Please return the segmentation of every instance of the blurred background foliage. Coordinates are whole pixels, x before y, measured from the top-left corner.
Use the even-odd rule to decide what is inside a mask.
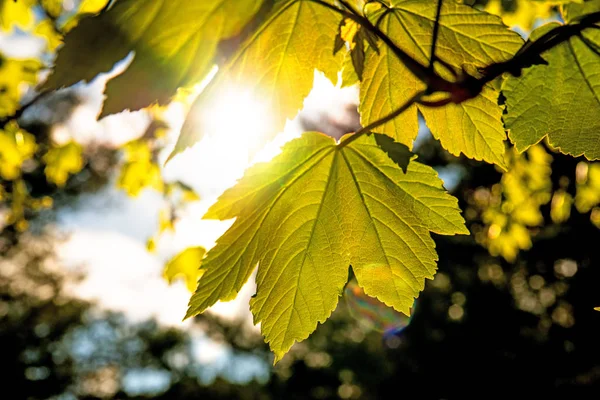
[[[449,155],[424,131],[415,147],[421,161],[435,167],[459,201],[472,234],[468,237],[436,237],[440,261],[436,279],[428,282],[411,318],[390,314],[351,285],[334,316],[273,369],[270,355],[259,334],[244,321],[223,319],[210,314],[200,316],[184,329],[165,326],[154,320],[132,322],[125,314],[103,309],[93,302],[78,298],[65,288],[84,278],[66,268],[55,254],[57,245],[66,239],[51,229],[58,211],[85,195],[113,184],[133,198],[148,190],[159,193],[163,200],[155,213],[158,229],[147,241],[147,251],[155,251],[163,236],[175,232],[182,208],[201,199],[188,184],[165,178],[159,155],[168,143],[165,110],[155,106],[145,112],[151,120],[143,134],[116,146],[93,141],[79,141],[55,128],[70,117],[83,99],[76,91],[41,94],[34,89],[46,76],[62,37],[83,15],[96,13],[106,6],[106,0],[0,0],[0,28],[8,37],[41,37],[45,46],[39,58],[20,58],[0,52],[0,352],[0,374],[4,392],[25,399],[213,399],[380,399],[393,394],[420,393],[419,398],[501,397],[535,390],[536,395],[569,393],[569,398],[592,398],[600,386],[600,348],[597,341],[600,315],[592,309],[599,305],[600,255],[594,245],[600,240],[600,164],[556,153],[543,142],[520,154],[509,148],[509,170],[503,173],[492,166]],[[469,1],[503,18],[505,23],[524,33],[546,18],[556,18],[557,4],[532,0]],[[191,292],[195,287],[205,248],[192,245],[165,261],[163,276],[168,283],[181,278]],[[317,115],[301,115],[301,125],[308,130],[320,130],[333,136],[356,129],[358,115],[354,112],[344,120],[330,116],[326,109]],[[220,365],[198,354],[194,331],[230,350],[227,363]]]

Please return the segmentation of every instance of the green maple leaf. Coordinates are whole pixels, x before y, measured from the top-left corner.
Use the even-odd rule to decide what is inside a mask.
[[[65,36],[64,47],[59,50],[54,71],[43,87],[50,90],[73,85],[81,80],[90,81],[99,74],[110,71],[117,62],[125,58],[131,51],[135,51],[135,57],[125,72],[112,80],[107,85],[103,115],[119,112],[125,109],[137,110],[155,103],[166,104],[179,87],[192,85],[202,79],[213,64],[218,44],[223,40],[235,36],[254,15],[263,3],[258,0],[206,0],[200,1],[178,0],[120,0],[107,12],[95,17],[83,19],[78,26]]]
[[[188,248],[179,253],[166,263],[163,273],[168,282],[171,283],[180,277],[184,279],[188,289],[193,292],[196,288],[198,279],[201,273],[198,267],[201,263],[206,251],[202,246]]]
[[[308,0],[277,0],[274,9],[250,39],[240,48],[238,52],[220,72],[192,106],[181,132],[179,139],[171,157],[200,140],[206,132],[202,129],[203,110],[207,109],[215,97],[230,87],[242,88],[261,101],[272,114],[269,131],[264,134],[268,138],[281,131],[287,118],[292,119],[303,106],[303,101],[312,89],[315,69],[322,71],[332,81],[336,81],[343,57],[341,53],[336,56],[331,54],[341,18],[336,12]],[[234,117],[239,110],[232,108],[231,113]]]
[[[462,153],[468,157],[493,163],[505,167],[504,158],[506,136],[501,120],[502,111],[497,103],[499,92],[487,85],[480,96],[457,105],[453,104],[439,108],[430,108],[422,106],[413,106],[399,117],[379,128],[379,132],[387,134],[411,148],[418,131],[417,110],[421,111],[432,133],[451,154],[458,155]],[[450,1],[443,2],[436,53],[438,58],[458,69],[465,67],[470,70],[508,59],[521,47],[522,41],[518,35],[505,27],[499,18]],[[364,76],[360,90],[360,110],[362,122],[366,125],[385,116],[404,103],[417,92],[425,88],[424,84],[412,74],[386,46],[380,46],[379,53],[367,49]],[[396,1],[391,9],[381,8],[369,16],[372,21],[379,21],[380,27],[399,47],[416,60],[428,65],[436,9],[431,3],[417,0]],[[447,71],[440,67],[439,73],[447,78],[453,79]]]
[[[520,78],[510,78],[505,81],[502,90],[506,98],[507,114],[504,118],[511,140],[519,151],[523,151],[547,136],[550,145],[564,153],[576,156],[583,155],[589,159],[600,159],[600,29],[587,29],[579,36],[575,36],[542,54],[548,65],[537,65],[525,70]],[[591,11],[590,3],[583,5],[572,5],[567,7],[567,15],[573,18],[581,15],[577,11]],[[560,24],[552,23],[541,27],[532,33],[533,40]],[[600,1],[594,1],[595,7],[595,11],[600,11]]]
[[[190,301],[187,317],[201,312],[219,300],[226,301],[234,298],[258,264],[256,296],[251,300],[251,310],[278,361],[296,341],[301,341],[316,329],[317,323],[324,322],[335,308],[348,278],[348,269],[351,265],[359,284],[367,294],[408,315],[415,298],[423,288],[425,279],[433,277],[436,269],[437,253],[429,231],[445,235],[468,234],[455,198],[446,193],[434,169],[414,161],[410,162],[406,174],[379,148],[373,136],[364,136],[345,146],[340,146],[331,138],[319,133],[310,132],[287,144],[280,155],[268,163],[259,164],[251,168],[235,186],[224,193],[204,218],[223,220],[237,218],[231,228],[221,237],[202,263],[203,274],[196,291]]]
[[[566,0],[562,3],[571,3],[561,8],[563,18],[566,22],[570,22],[584,15],[599,11],[600,11],[600,0],[584,0],[570,1]]]

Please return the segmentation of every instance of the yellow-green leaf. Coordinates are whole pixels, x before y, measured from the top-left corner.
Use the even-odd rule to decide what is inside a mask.
[[[423,287],[425,278],[432,278],[435,272],[437,256],[430,231],[444,235],[467,234],[456,200],[445,192],[434,169],[414,161],[410,162],[406,175],[379,147],[373,137],[362,137],[346,146],[338,146],[333,139],[322,134],[310,132],[284,146],[282,154],[272,161],[251,167],[237,185],[225,192],[207,214],[206,218],[237,219],[207,255],[202,265],[204,272],[197,289],[190,302],[188,317],[201,312],[219,300],[226,301],[234,298],[258,264],[257,293],[251,301],[251,309],[278,361],[296,341],[301,341],[316,329],[317,323],[324,322],[335,308],[348,277],[348,267],[352,267],[360,285],[367,294],[406,314]]]
[[[579,1],[568,4],[562,7],[563,15],[566,22],[570,22],[577,18],[587,14],[600,11],[600,0],[579,0]],[[568,3],[568,0],[563,2]]]
[[[24,162],[32,158],[37,150],[37,144],[34,136],[27,132],[19,128],[16,122],[12,121],[5,126],[4,130],[0,129],[0,177],[6,180],[15,180],[21,176],[21,168]]]
[[[53,183],[59,187],[64,187],[70,175],[76,174],[81,171],[84,165],[83,152],[82,146],[73,141],[61,146],[51,148],[43,157],[43,161],[47,164],[44,171],[48,181]]]
[[[94,14],[100,12],[107,4],[109,0],[83,0],[80,5],[78,13],[83,14]]]
[[[122,167],[116,186],[126,191],[130,196],[135,197],[139,195],[144,188],[152,187],[158,191],[162,191],[164,187],[160,167],[153,159],[152,152],[147,142],[141,140],[137,140],[128,143],[124,148],[126,153],[127,161]]]
[[[600,29],[590,29],[583,32],[581,37],[575,36],[548,51],[542,55],[549,65],[536,65],[525,70],[522,76],[518,78],[511,77],[504,82],[503,93],[506,98],[507,112],[504,118],[511,140],[519,151],[523,151],[532,145],[547,137],[550,144],[564,153],[576,156],[584,155],[588,159],[600,159],[600,55],[583,40],[600,47]],[[556,22],[538,28],[532,35],[533,39],[540,36],[549,30],[558,26]]]
[[[55,51],[62,42],[62,37],[56,30],[54,26],[54,22],[48,19],[47,19],[40,22],[36,27],[34,31],[34,34],[41,37],[45,39],[47,43],[47,49],[50,51]]]
[[[341,18],[338,14],[309,0],[278,0],[273,10],[262,25],[215,78],[193,105],[184,126],[172,156],[193,145],[204,136],[203,123],[203,110],[209,109],[216,96],[232,87],[249,93],[267,109],[272,115],[268,130],[264,136],[267,140],[282,130],[286,120],[293,118],[302,107],[304,99],[312,89],[315,69],[322,71],[329,79],[336,81],[343,57],[342,53],[332,56],[333,46]],[[231,111],[232,119],[241,111],[232,106]]]
[[[166,263],[164,271],[164,275],[168,282],[171,283],[179,277],[183,278],[185,281],[188,289],[192,292],[195,290],[199,278],[202,272],[200,266],[206,250],[202,247],[190,247],[181,252]]]
[[[23,86],[28,85],[34,85],[37,81],[37,74],[43,65],[39,60],[33,59],[4,59],[0,54],[0,118],[13,115],[19,107],[19,103],[23,90]]]
[[[498,92],[489,86],[484,89],[482,95],[458,105],[451,105],[440,108],[430,108],[422,106],[413,106],[399,117],[377,129],[411,148],[418,131],[417,109],[421,111],[433,134],[449,152],[455,155],[464,154],[468,157],[493,163],[504,167],[505,140],[506,136],[501,120],[501,110],[497,103]],[[499,18],[452,1],[443,1],[436,55],[447,63],[457,68],[483,67],[495,62],[507,60],[523,45],[520,37],[502,24]],[[403,104],[418,91],[424,89],[424,84],[413,75],[394,55],[386,46],[380,46],[379,54],[372,49],[367,50],[364,77],[361,88],[359,107],[363,124],[368,124],[385,116]],[[380,27],[398,46],[415,59],[426,65],[429,58],[436,9],[430,3],[417,0],[396,1],[391,11],[381,8],[369,17],[380,22]],[[446,70],[440,69],[442,75],[451,78]]]
[[[119,112],[125,109],[137,110],[155,103],[166,104],[179,87],[191,85],[199,81],[212,66],[219,42],[238,34],[259,8],[263,1],[251,0],[206,0],[200,1],[178,0],[120,0],[107,12],[94,17],[84,19],[65,36],[65,45],[58,53],[55,70],[43,87],[51,90],[71,85],[81,80],[89,81],[100,73],[111,71],[116,62],[125,58],[131,51],[135,51],[134,59],[125,72],[109,82],[106,89],[107,99],[104,106],[103,115]]]
[[[21,0],[17,1],[13,0],[0,0],[0,28],[3,30],[11,30],[15,26],[24,29],[28,29],[32,27],[35,20],[32,8],[35,4],[35,0]]]

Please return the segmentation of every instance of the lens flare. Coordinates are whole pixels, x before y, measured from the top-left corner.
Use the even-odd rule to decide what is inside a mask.
[[[376,331],[383,332],[386,337],[400,332],[408,326],[413,316],[407,316],[386,305],[375,298],[366,295],[362,288],[354,281],[350,281],[346,286],[344,295],[350,314],[363,325],[368,328]],[[411,315],[414,314],[415,304],[411,310]]]

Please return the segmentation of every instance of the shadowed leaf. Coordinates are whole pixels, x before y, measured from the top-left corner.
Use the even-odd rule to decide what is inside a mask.
[[[166,104],[179,88],[199,82],[212,66],[219,42],[236,35],[253,16],[263,1],[251,0],[240,0],[236,1],[220,0],[191,1],[185,0],[120,0],[108,11],[98,16],[84,19],[65,36],[64,47],[59,50],[54,71],[42,88],[52,90],[72,85],[80,81],[90,81],[99,74],[110,71],[116,63],[134,51],[136,56],[125,72],[109,82],[105,92],[107,97],[102,115],[112,114],[126,109],[137,110],[155,103]]]

